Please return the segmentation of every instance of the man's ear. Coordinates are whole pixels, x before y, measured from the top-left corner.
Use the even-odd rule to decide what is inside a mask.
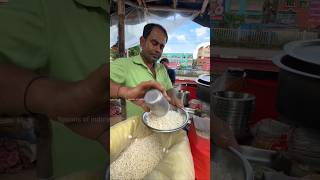
[[[144,47],[145,43],[145,39],[142,35],[140,38],[140,46],[141,48]]]

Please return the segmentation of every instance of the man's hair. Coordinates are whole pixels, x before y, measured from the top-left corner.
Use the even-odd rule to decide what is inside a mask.
[[[162,58],[160,61],[160,63],[166,62],[169,63],[169,60],[166,58]]]
[[[150,34],[153,29],[154,28],[156,27],[162,30],[164,33],[166,37],[166,42],[168,39],[167,30],[166,32],[165,28],[158,24],[152,23],[148,23],[150,24],[146,24],[144,27],[143,32],[143,36],[146,40],[147,38]]]

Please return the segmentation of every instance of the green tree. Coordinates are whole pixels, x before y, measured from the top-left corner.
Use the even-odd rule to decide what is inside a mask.
[[[140,46],[138,45],[136,46],[135,46],[131,48],[129,48],[129,57],[134,56],[135,56],[139,55],[140,51]]]
[[[110,51],[110,55],[112,60],[114,60],[120,57],[120,56],[117,50],[116,49],[112,49],[111,47]]]

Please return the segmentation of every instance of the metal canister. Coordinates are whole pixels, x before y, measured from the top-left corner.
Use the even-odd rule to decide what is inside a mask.
[[[236,138],[239,139],[245,138],[248,134],[251,115],[254,109],[255,101],[255,96],[251,94],[239,92],[231,91],[219,91],[212,94],[211,98],[212,98],[211,112],[216,116],[225,121],[229,126],[233,132]]]
[[[150,112],[155,115],[158,116],[162,116],[166,115],[169,110],[170,106],[168,101],[167,100],[159,90],[155,89],[151,89],[145,94],[144,99],[146,105],[150,108]]]
[[[179,90],[177,94],[178,100],[179,98],[184,106],[188,106],[189,100],[189,96],[190,92],[188,91],[183,90]]]

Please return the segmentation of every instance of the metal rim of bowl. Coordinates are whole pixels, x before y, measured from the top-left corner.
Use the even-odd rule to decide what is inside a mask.
[[[282,69],[291,73],[308,77],[319,79],[320,77],[317,75],[306,72],[305,72],[298,70],[297,70],[286,65],[282,63],[282,58],[287,57],[285,56],[289,56],[286,54],[280,54],[282,55],[275,56],[272,60],[275,65],[281,69]]]
[[[212,95],[213,98],[224,100],[240,101],[250,101],[255,100],[255,96],[253,94],[240,92],[232,91],[217,91],[219,92],[214,92]],[[219,93],[229,93],[240,94],[247,95],[247,97],[239,98],[230,98],[219,96]]]
[[[284,51],[290,56],[308,63],[310,63],[314,65],[319,66],[320,64],[320,62],[315,60],[314,58],[303,55],[296,52],[297,49],[300,48],[314,46],[319,46],[320,44],[320,39],[315,39],[313,40],[305,40],[293,41],[288,43],[284,45]]]
[[[182,129],[188,124],[189,120],[189,116],[188,112],[181,108],[177,108],[180,110],[185,113],[185,119],[183,124],[179,127],[174,129],[166,130],[155,129],[155,128],[149,126],[146,121],[146,116],[150,113],[148,112],[144,112],[142,116],[142,121],[144,125],[153,131],[158,132],[168,133],[177,131]]]

